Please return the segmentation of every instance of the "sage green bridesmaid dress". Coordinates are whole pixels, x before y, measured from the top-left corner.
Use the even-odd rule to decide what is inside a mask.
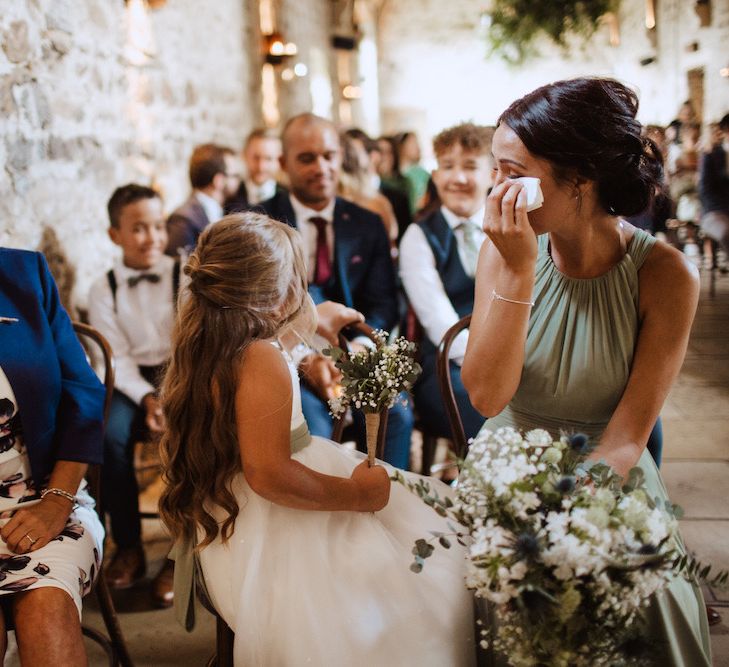
[[[562,432],[581,432],[598,439],[606,427],[622,395],[629,376],[639,327],[638,310],[639,284],[638,273],[656,239],[637,228],[623,258],[605,274],[592,279],[575,279],[560,273],[548,252],[548,235],[540,235],[534,294],[535,305],[530,316],[525,351],[525,362],[519,386],[509,405],[497,416],[486,421],[484,428],[494,430],[505,425],[524,431],[542,427],[557,436]],[[705,606],[698,585],[676,576],[666,591],[655,597],[646,613],[656,666],[700,667],[711,665],[710,644]],[[638,462],[645,474],[647,488],[653,497],[667,499],[667,493],[652,457],[646,449]]]

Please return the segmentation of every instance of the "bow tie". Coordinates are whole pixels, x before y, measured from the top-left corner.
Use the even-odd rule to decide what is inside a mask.
[[[151,283],[158,283],[160,280],[160,275],[153,273],[143,273],[136,276],[129,277],[127,281],[129,287],[132,288],[136,287],[140,282],[145,280]]]

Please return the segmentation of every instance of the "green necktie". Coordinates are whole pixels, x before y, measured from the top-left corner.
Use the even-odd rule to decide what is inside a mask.
[[[462,257],[464,261],[464,269],[467,275],[472,278],[475,277],[480,247],[478,239],[478,228],[471,220],[467,219],[460,222],[459,226],[463,231],[463,250]]]

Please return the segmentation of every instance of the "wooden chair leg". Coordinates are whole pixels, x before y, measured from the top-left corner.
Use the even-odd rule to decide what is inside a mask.
[[[217,658],[215,663],[216,667],[233,667],[234,663],[233,652],[234,640],[235,634],[220,616],[216,616],[216,630]]]
[[[121,667],[133,667],[133,662],[127,648],[118,618],[108,586],[104,577],[103,567],[98,576],[98,578],[95,584],[95,590],[98,602],[111,644],[118,662]]]
[[[421,474],[427,476],[431,475],[431,470],[435,456],[437,445],[437,439],[436,437],[425,432],[422,432],[422,457]]]

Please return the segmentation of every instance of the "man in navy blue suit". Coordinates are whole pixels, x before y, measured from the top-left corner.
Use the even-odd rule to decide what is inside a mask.
[[[301,114],[288,121],[282,135],[283,151],[280,164],[289,177],[291,193],[281,192],[260,204],[265,213],[298,229],[303,237],[308,267],[309,291],[316,304],[329,300],[342,303],[363,313],[369,326],[390,331],[397,318],[397,288],[387,235],[381,219],[376,215],[336,195],[341,161],[341,152],[338,133],[331,122],[312,114]],[[327,437],[331,436],[332,422],[325,399],[333,396],[338,374],[327,357],[312,352],[303,358],[299,366],[302,377],[302,407],[312,434]],[[384,459],[397,467],[408,468],[413,411],[404,400],[390,410]],[[364,419],[356,414],[356,420],[362,431]],[[350,344],[355,347],[364,343],[356,340]]]

